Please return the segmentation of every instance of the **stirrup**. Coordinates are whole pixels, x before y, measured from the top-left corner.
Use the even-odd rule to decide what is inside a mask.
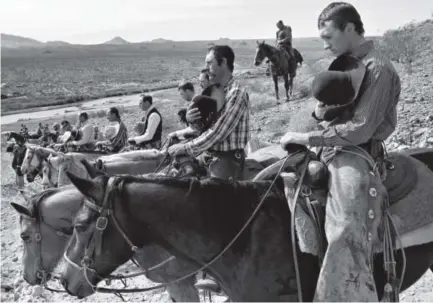
[[[198,289],[210,291],[216,293],[220,293],[222,289],[218,282],[212,279],[206,278],[199,280],[193,285]]]

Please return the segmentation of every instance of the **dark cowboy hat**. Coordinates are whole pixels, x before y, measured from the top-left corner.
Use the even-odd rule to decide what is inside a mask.
[[[190,108],[197,108],[202,116],[201,121],[199,121],[199,127],[203,130],[209,128],[216,119],[217,111],[217,100],[208,96],[202,95],[195,95],[192,100],[192,104],[191,104]]]
[[[313,95],[319,102],[315,111],[315,116],[320,119],[330,121],[342,114],[342,112],[352,105],[353,105],[357,97],[366,72],[366,67],[361,61],[354,57],[347,55],[342,55],[335,59],[331,64],[328,70],[317,75],[315,77],[312,84],[312,91]]]

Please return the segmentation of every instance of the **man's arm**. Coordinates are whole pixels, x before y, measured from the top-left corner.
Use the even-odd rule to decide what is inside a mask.
[[[137,136],[133,138],[136,142],[138,144],[152,139],[160,122],[161,119],[159,115],[155,113],[152,113],[148,118],[148,124],[144,134],[140,136]]]
[[[396,73],[388,67],[376,66],[371,71],[366,84],[367,88],[360,99],[352,119],[344,124],[335,125],[319,131],[314,131],[309,133],[309,142],[311,146],[337,146],[358,145],[366,142],[371,139],[375,131],[384,120],[387,113],[395,107],[398,101],[401,87],[399,79],[396,77]],[[394,129],[397,125],[391,125]]]
[[[195,135],[199,134],[199,132],[190,127],[188,127],[186,128],[175,132],[176,137],[178,137],[180,139],[184,139],[185,137],[186,136],[191,135]]]
[[[79,140],[71,142],[76,145],[81,145],[86,144],[92,141],[92,139],[94,131],[93,127],[91,124],[87,124],[83,127],[82,132],[82,138]]]
[[[226,105],[227,107],[225,113],[221,116],[213,127],[205,132],[197,138],[185,144],[186,151],[191,155],[198,154],[207,150],[217,143],[223,140],[233,132],[241,118],[247,110],[248,106],[248,95],[245,90],[237,89],[233,94],[233,96],[228,100]]]

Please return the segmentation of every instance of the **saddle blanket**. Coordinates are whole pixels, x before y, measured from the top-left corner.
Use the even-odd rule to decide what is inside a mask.
[[[392,204],[388,210],[396,227],[401,240],[403,248],[433,242],[433,172],[422,162],[414,158],[410,158],[417,172],[417,182],[409,194],[400,200]],[[302,252],[312,254],[318,257],[319,249],[319,242],[316,233],[315,224],[312,218],[304,211],[302,207],[298,206],[295,212],[295,223],[299,247]],[[373,244],[373,253],[379,253],[383,251],[383,246],[378,238]],[[286,188],[293,188],[293,181],[283,177]],[[397,238],[397,248],[401,247]]]

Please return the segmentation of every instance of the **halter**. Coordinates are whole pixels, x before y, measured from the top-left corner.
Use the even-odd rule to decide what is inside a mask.
[[[39,175],[42,169],[42,163],[44,159],[43,160],[41,156],[37,151],[37,150],[31,147],[27,147],[28,156],[23,160],[23,164],[25,160],[28,163],[26,163],[29,169],[35,170],[37,173]],[[35,167],[32,166],[31,163],[35,154],[39,162],[39,165]]]
[[[209,267],[219,259],[236,241],[250,224],[260,209],[276,181],[286,162],[291,156],[286,156],[277,174],[271,184],[251,215],[240,230],[228,244],[224,248],[219,254],[198,269],[175,280],[152,287],[127,289],[114,289],[98,287],[91,282],[88,276],[89,271],[103,280],[96,270],[90,267],[93,262],[93,257],[101,252],[103,232],[108,225],[108,218],[110,217],[114,225],[123,238],[128,244],[133,252],[137,252],[141,250],[138,246],[134,245],[119,224],[116,218],[112,207],[113,189],[123,180],[116,176],[110,177],[107,183],[102,206],[97,205],[93,199],[87,197],[84,201],[85,205],[95,212],[100,213],[96,221],[96,228],[87,245],[84,256],[80,261],[81,265],[77,264],[69,258],[67,254],[69,247],[65,250],[63,257],[65,261],[78,270],[83,272],[86,282],[90,285],[94,292],[109,293],[113,293],[117,295],[121,293],[127,293],[142,292],[160,289],[194,276],[198,273]]]
[[[62,237],[68,237],[72,235],[55,228],[43,221],[43,219],[39,211],[37,211],[38,215],[37,218],[26,217],[35,221],[35,230],[34,238],[37,244],[38,248],[36,251],[36,261],[38,265],[38,268],[36,272],[36,277],[42,280],[40,284],[48,290],[56,292],[66,292],[64,291],[50,288],[47,284],[49,280],[53,273],[53,269],[57,264],[48,269],[44,268],[43,264],[42,255],[42,241],[41,224],[43,224],[53,231],[54,231],[57,236]],[[40,202],[49,194],[53,193],[48,190],[45,194],[41,195],[36,203],[36,207],[39,207]]]

